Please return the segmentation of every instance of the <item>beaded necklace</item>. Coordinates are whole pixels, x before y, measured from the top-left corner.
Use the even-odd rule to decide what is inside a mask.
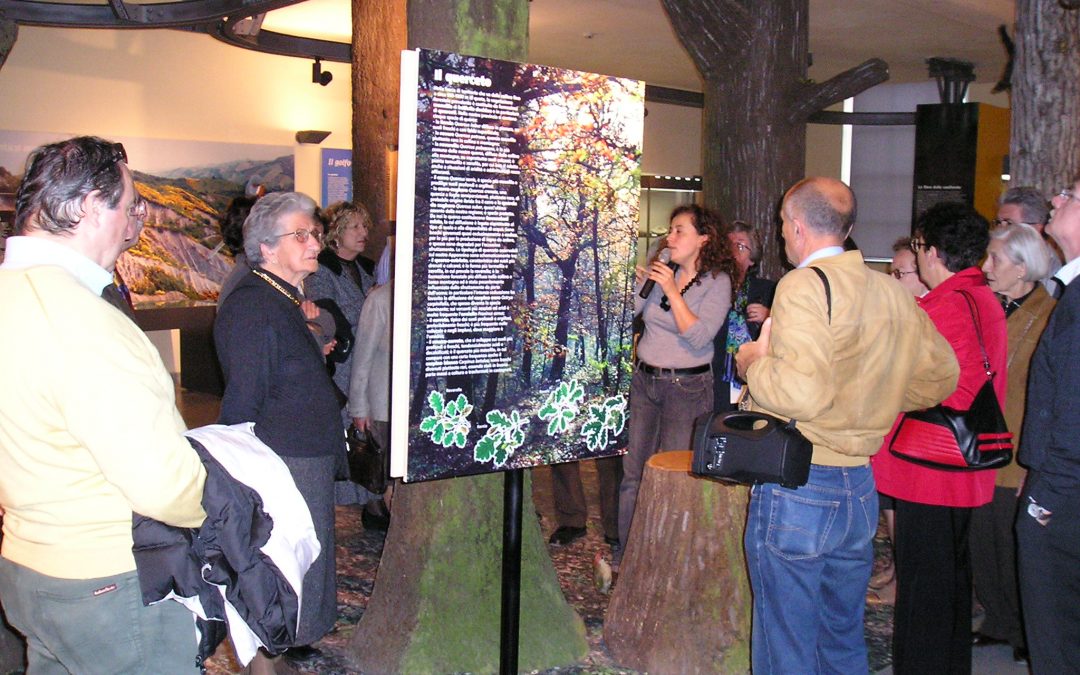
[[[693,286],[701,283],[701,279],[705,270],[699,270],[688,284],[680,290],[680,296],[684,296],[687,291]],[[670,311],[670,303],[665,293],[660,302],[660,307],[665,311]]]
[[[285,296],[296,305],[300,306],[300,301],[291,293],[266,273],[259,269],[253,268],[252,273],[261,278]]]

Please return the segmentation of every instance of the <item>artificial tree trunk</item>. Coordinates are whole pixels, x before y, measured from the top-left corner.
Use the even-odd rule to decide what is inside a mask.
[[[747,577],[742,539],[749,493],[748,488],[690,476],[691,452],[673,451],[655,454],[646,465],[619,578],[605,616],[604,641],[618,663],[641,671],[659,674],[706,673],[744,673],[749,671],[751,597]]]
[[[1048,194],[1071,184],[1080,168],[1080,81],[1080,12],[1075,8],[1080,3],[1052,0],[1016,0],[1015,62],[1011,83],[1011,128],[1010,161],[1011,184],[1015,186],[1033,186]],[[1072,9],[1064,8],[1071,3]]]
[[[754,224],[763,234],[762,268],[766,275],[775,278],[780,272],[782,247],[778,239],[778,207],[785,190],[803,177],[805,161],[805,126],[810,115],[888,79],[887,64],[875,58],[819,84],[808,80],[808,0],[661,0],[678,36],[704,79],[703,186],[705,203],[729,220],[739,219]]]
[[[499,668],[501,575],[504,476],[494,474],[397,486],[394,494],[391,522],[372,596],[350,644],[350,653],[364,673],[493,672]],[[588,652],[583,623],[564,598],[538,524],[528,512],[523,519],[522,536],[519,665],[524,670],[543,669],[572,664]],[[527,44],[528,5],[526,0],[417,0],[407,5],[408,46],[444,50],[486,57],[525,61]],[[354,50],[354,61],[372,57],[372,51],[389,50],[394,54],[381,56],[396,63],[398,48],[388,44],[377,31],[369,31],[363,48]],[[354,107],[360,109],[371,104],[355,92]],[[531,505],[530,482],[526,480],[523,504]],[[385,180],[380,176],[357,176],[358,181]],[[354,16],[364,4],[379,4],[354,0]],[[396,127],[396,87],[392,109]],[[363,116],[356,114],[353,126],[362,124]],[[398,228],[410,228],[412,223],[401,223]]]

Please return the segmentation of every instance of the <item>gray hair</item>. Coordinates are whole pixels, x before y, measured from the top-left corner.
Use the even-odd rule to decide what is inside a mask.
[[[1028,186],[1020,186],[1008,189],[999,200],[999,205],[1013,204],[1019,206],[1024,223],[1036,225],[1044,225],[1049,221],[1050,209],[1047,199],[1038,189]]]
[[[1058,266],[1057,257],[1039,233],[1032,227],[1026,224],[1021,223],[994,229],[990,233],[991,239],[1002,241],[1004,254],[1013,264],[1024,265],[1026,270],[1023,280],[1028,281],[1037,281],[1048,277],[1056,271]]]
[[[44,145],[34,150],[28,158],[25,173],[17,192],[16,201],[15,230],[17,234],[25,234],[35,227],[53,234],[69,234],[84,216],[82,203],[91,192],[98,192],[108,208],[115,209],[124,191],[123,171],[119,165],[127,160],[122,145],[96,137],[84,136]]]
[[[741,220],[736,220],[732,222],[729,232],[734,233],[742,233],[747,235],[750,243],[750,259],[752,264],[756,264],[760,262],[762,251],[762,245],[760,233],[750,224]]]
[[[271,248],[276,248],[279,240],[278,236],[279,222],[283,217],[296,212],[304,213],[314,218],[316,207],[314,200],[305,194],[294,192],[278,192],[266,196],[258,200],[252,208],[243,225],[243,235],[244,251],[248,260],[251,265],[260,265],[264,260],[260,244],[266,244]]]

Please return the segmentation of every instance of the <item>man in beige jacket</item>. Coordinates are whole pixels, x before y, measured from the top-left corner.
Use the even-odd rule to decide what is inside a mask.
[[[754,673],[831,672],[864,673],[869,670],[863,634],[864,597],[872,566],[872,541],[878,517],[877,496],[869,461],[899,412],[936,405],[955,389],[959,371],[953,351],[911,296],[896,280],[867,268],[859,251],[844,252],[842,243],[852,230],[856,213],[855,196],[843,182],[825,178],[807,178],[788,190],[781,209],[786,256],[797,267],[778,282],[771,318],[764,325],[759,339],[742,347],[737,356],[738,369],[748,383],[753,408],[796,421],[798,429],[815,445],[808,484],[793,490],[770,483],[753,487],[745,543],[753,596],[752,665]],[[823,281],[810,265],[825,273]]]

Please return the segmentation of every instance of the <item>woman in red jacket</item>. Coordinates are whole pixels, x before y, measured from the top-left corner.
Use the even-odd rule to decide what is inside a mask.
[[[968,537],[973,509],[992,501],[995,471],[962,472],[938,470],[907,462],[888,453],[891,433],[872,462],[879,491],[896,499],[895,555],[897,586],[893,641],[893,670],[899,675],[907,673],[970,673],[972,574]],[[989,243],[989,226],[986,220],[966,204],[946,203],[929,208],[918,220],[911,246],[916,255],[920,278],[931,290],[918,301],[953,348],[961,368],[957,390],[941,404],[959,410],[967,410],[986,379],[976,320],[994,376],[994,388],[1000,405],[1004,402],[1006,381],[1006,326],[1004,313],[977,266]]]

